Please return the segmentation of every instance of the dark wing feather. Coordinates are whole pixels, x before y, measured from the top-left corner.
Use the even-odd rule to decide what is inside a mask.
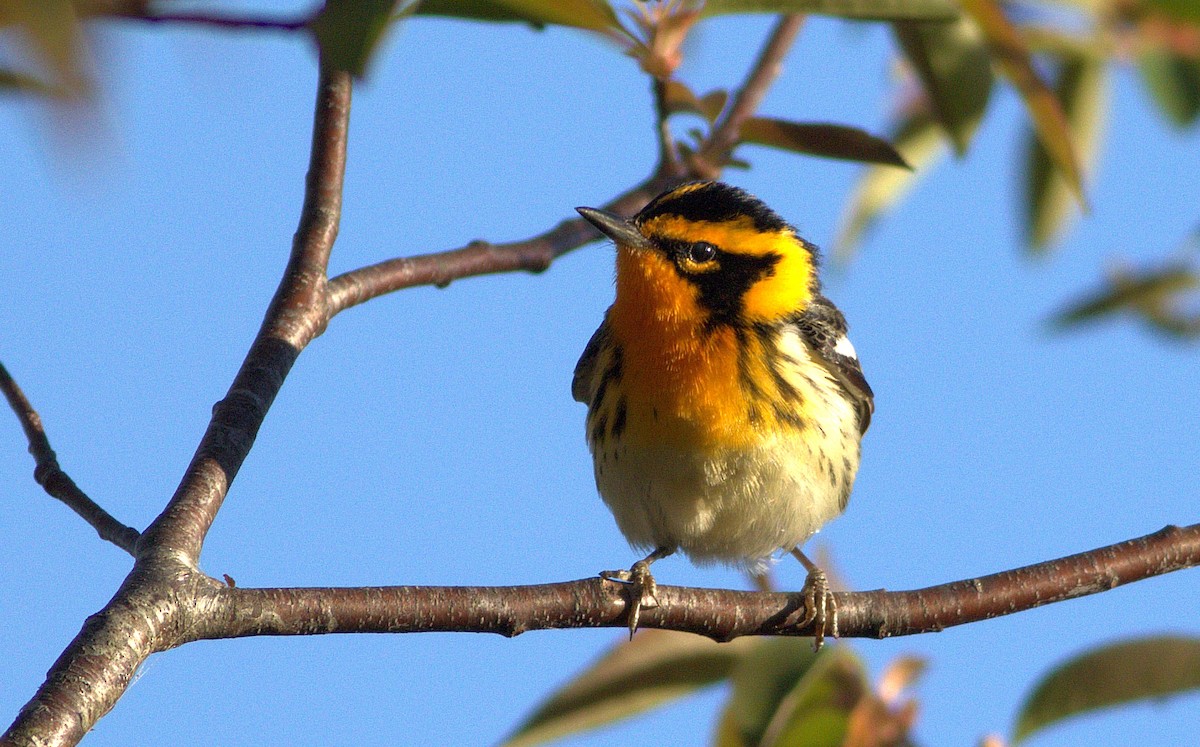
[[[595,369],[599,361],[601,351],[608,343],[610,333],[607,318],[593,334],[575,367],[571,390],[573,398],[577,401],[587,404],[591,402],[596,384]]]
[[[859,420],[860,433],[867,432],[874,409],[874,394],[864,376],[861,366],[856,356],[845,353],[838,349],[839,340],[847,339],[847,325],[844,315],[825,296],[817,295],[807,308],[794,319],[796,325],[826,368],[855,402]],[[846,345],[844,349],[852,351],[852,347]]]

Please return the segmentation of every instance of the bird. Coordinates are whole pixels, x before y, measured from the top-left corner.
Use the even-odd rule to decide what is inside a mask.
[[[803,543],[846,508],[860,462],[860,444],[874,413],[874,395],[864,376],[842,312],[821,292],[818,249],[760,199],[737,187],[717,181],[693,181],[666,190],[630,219],[600,209],[581,207],[576,211],[616,245],[615,298],[576,364],[572,384],[572,398],[587,405],[586,430],[597,489],[632,548],[649,553],[627,570],[601,572],[603,579],[628,584],[627,622],[633,636],[642,610],[659,606],[651,563],[680,551],[697,565],[723,564],[759,574],[782,553],[792,553],[806,568],[801,626],[812,624],[817,648],[827,633],[837,636],[837,609],[826,574],[802,552]]]

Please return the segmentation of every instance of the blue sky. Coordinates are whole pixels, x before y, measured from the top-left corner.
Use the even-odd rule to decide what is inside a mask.
[[[1019,161],[1025,128],[1016,96],[1002,89],[966,160],[941,164],[873,234],[854,263],[826,270],[827,293],[845,310],[878,405],[850,509],[812,541],[853,589],[914,588],[1024,565],[1195,521],[1200,374],[1195,348],[1165,342],[1126,322],[1048,336],[1043,320],[1120,258],[1150,262],[1169,254],[1197,223],[1200,135],[1172,131],[1155,116],[1130,69],[1112,77],[1112,117],[1090,192],[1093,208],[1052,256],[1031,262],[1019,250]],[[83,155],[54,149],[43,109],[8,97],[0,103],[0,226],[0,357],[40,411],[62,465],[89,494],[126,522],[142,528],[168,499],[260,322],[296,230],[310,131],[315,59],[304,39],[264,33],[224,33],[109,23],[96,36],[107,136]],[[544,274],[481,278],[391,295],[341,314],[297,362],[222,510],[201,559],[206,573],[231,575],[240,585],[517,584],[581,578],[635,560],[595,492],[583,432],[584,410],[568,394],[572,366],[612,297],[612,248],[598,243],[565,257]],[[332,272],[396,256],[530,236],[644,178],[655,156],[648,87],[633,61],[583,33],[419,20],[394,32],[355,99],[344,214]],[[535,632],[513,639],[474,635],[340,636],[197,643],[150,659],[126,695],[89,738],[88,744],[493,744],[551,691],[620,639],[620,630]],[[1199,634],[1200,574],[1189,570],[1091,597],[928,636],[848,643],[876,673],[901,653],[928,658],[917,737],[925,744],[970,744],[987,732],[1007,733],[1026,688],[1051,665],[1096,644],[1152,633]],[[0,682],[0,713],[10,720],[87,616],[104,605],[127,572],[130,561],[38,488],[16,419],[0,415]],[[762,112],[885,130],[892,43],[884,28],[811,18]],[[759,195],[820,246],[830,246],[859,166],[745,148],[755,168],[726,177]],[[1076,720],[1032,744],[1185,743],[1200,729],[1200,698],[1193,696]],[[679,75],[699,92],[737,83],[770,23],[765,17],[713,21],[701,28]],[[665,710],[566,743],[706,745],[726,691],[716,688]],[[661,583],[744,588],[739,574],[670,558],[654,567]],[[800,587],[804,572],[790,561],[776,570],[780,586]]]

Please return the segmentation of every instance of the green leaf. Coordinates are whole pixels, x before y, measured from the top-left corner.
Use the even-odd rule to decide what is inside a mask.
[[[1149,271],[1135,272],[1125,269],[1114,271],[1108,284],[1099,290],[1076,301],[1053,317],[1051,322],[1054,327],[1064,329],[1124,312],[1139,315],[1159,331],[1181,337],[1193,337],[1200,333],[1200,321],[1186,316],[1180,310],[1180,302],[1186,293],[1200,287],[1200,276],[1186,265],[1177,263]]]
[[[601,0],[424,0],[415,7],[415,15],[433,15],[494,22],[517,21],[529,23],[537,27],[548,25],[560,25],[598,31],[620,28],[611,6]]]
[[[1092,650],[1058,667],[1041,680],[1021,708],[1014,731],[1013,744],[1017,744],[1039,731],[1068,717],[1099,709],[1141,700],[1156,699],[1200,688],[1200,638],[1164,636],[1131,640]]]
[[[954,23],[899,21],[892,25],[905,54],[915,69],[929,98],[934,116],[949,136],[960,156],[964,154],[988,104],[994,81],[990,56],[977,28],[964,18]]]
[[[816,156],[909,168],[904,159],[889,142],[856,128],[840,125],[821,123],[797,123],[772,118],[752,117],[742,124],[739,135],[739,142],[763,145]]]
[[[728,93],[723,90],[714,90],[704,95],[699,101],[701,114],[707,118],[710,122],[715,122],[721,113],[725,108],[728,98]]]
[[[757,644],[755,639],[745,638],[722,644],[697,635],[645,629],[628,642],[618,645],[587,670],[551,696],[503,743],[507,747],[523,747],[537,744],[613,722],[650,709],[726,678],[740,657]]]
[[[714,90],[698,98],[686,85],[678,81],[671,80],[666,82],[664,90],[664,102],[667,116],[678,113],[690,113],[702,116],[710,122],[714,122],[724,108],[729,94],[722,90]]]
[[[834,16],[859,20],[913,20],[946,21],[956,19],[959,15],[957,8],[948,0],[707,0],[700,12],[702,16],[748,13],[808,13]]]
[[[1200,23],[1200,4],[1194,0],[1145,0],[1145,5],[1160,11],[1165,15],[1177,20],[1195,23]]]
[[[846,740],[851,711],[869,689],[864,666],[848,647],[838,646],[830,649],[828,655],[818,658],[812,667],[781,702],[765,732],[761,743],[763,747],[786,747],[792,745],[804,745],[812,747],[840,747]]]
[[[866,170],[849,202],[839,235],[834,244],[833,253],[839,260],[846,261],[851,257],[864,236],[880,216],[900,200],[915,183],[916,179],[930,168],[937,158],[946,152],[945,141],[936,123],[928,114],[914,114],[901,123],[893,140],[896,149],[914,169],[910,171],[884,166],[874,166]]]
[[[1107,101],[1107,68],[1105,61],[1091,57],[1077,57],[1064,60],[1059,69],[1055,93],[1060,101],[1084,169],[1090,169],[1100,137]],[[1055,168],[1041,140],[1031,133],[1028,139],[1026,241],[1034,250],[1042,250],[1061,234],[1070,218],[1076,214],[1076,202],[1074,194],[1061,171]]]
[[[727,733],[732,745],[758,745],[777,711],[780,703],[812,667],[820,656],[825,656],[836,647],[826,647],[821,654],[813,653],[810,639],[785,637],[757,639],[756,645],[739,660],[730,675],[732,688],[718,734]]]
[[[814,655],[806,638],[761,639],[755,649],[739,661],[731,676],[732,692],[717,728],[716,743],[721,747],[805,745],[816,747],[841,745],[846,737],[849,714],[868,690],[863,666],[847,646],[831,646]]]
[[[422,0],[413,11],[414,16],[436,16],[468,20],[490,22],[517,22],[529,24],[540,30],[546,25],[533,17],[520,14],[493,0]]]
[[[676,80],[667,80],[663,86],[663,102],[666,116],[678,113],[688,113],[701,114],[701,107],[699,99],[686,84]]]
[[[310,27],[322,51],[322,59],[335,69],[347,71],[360,78],[364,75],[366,67],[389,25],[394,19],[393,12],[398,0],[328,0],[316,18],[310,23]]]
[[[65,96],[66,92],[27,74],[7,69],[0,69],[0,90],[6,90],[50,96]]]
[[[1052,163],[1062,173],[1073,193],[1082,205],[1084,200],[1081,174],[1069,126],[1058,99],[1042,80],[1035,69],[1028,49],[1019,32],[1005,16],[1000,6],[993,0],[960,0],[962,7],[978,25],[991,47],[993,57],[1001,72],[1014,86],[1023,99],[1038,137],[1045,147]]]
[[[1192,124],[1200,113],[1200,59],[1191,59],[1164,48],[1150,48],[1137,57],[1138,67],[1144,84],[1159,108],[1174,125],[1181,128]]]
[[[38,59],[48,67],[51,74],[50,89],[62,96],[83,97],[90,93],[91,85],[84,63],[87,57],[85,41],[74,5],[68,0],[7,0],[0,9],[0,25],[12,25],[22,33],[28,46]],[[14,73],[13,82],[32,81]]]

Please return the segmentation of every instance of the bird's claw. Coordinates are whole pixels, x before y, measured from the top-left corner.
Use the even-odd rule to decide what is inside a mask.
[[[805,610],[804,617],[797,623],[801,627],[813,625],[813,642],[814,650],[820,650],[827,634],[835,637],[839,637],[836,599],[830,589],[828,578],[824,572],[817,567],[809,572],[801,592],[804,599]]]
[[[602,579],[625,584],[628,588],[627,616],[631,640],[637,630],[640,618],[640,613],[643,608],[652,609],[659,606],[657,595],[657,584],[650,571],[650,564],[646,559],[635,563],[629,570],[603,571],[599,574]]]

